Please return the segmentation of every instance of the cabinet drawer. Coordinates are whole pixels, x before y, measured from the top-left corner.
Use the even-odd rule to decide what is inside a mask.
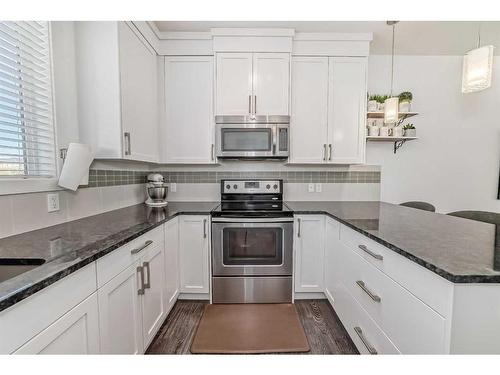
[[[91,263],[70,275],[62,279],[9,308],[0,313],[0,354],[11,353],[50,325],[90,295],[96,290],[96,274],[95,263]]]
[[[409,354],[435,354],[444,353],[445,319],[379,270],[343,245],[340,245],[344,262],[343,273],[343,280],[349,292],[381,328],[402,353]]]
[[[340,318],[345,328],[361,354],[370,354],[370,347],[373,354],[400,354],[399,350],[369,316],[366,312],[352,296],[348,292],[346,288],[343,284],[338,284],[335,291],[335,300],[333,307]]]
[[[126,244],[103,257],[97,260],[97,284],[99,288],[105,284],[118,274],[127,268],[141,256],[143,255],[145,249],[164,245],[164,237],[163,226],[160,226],[152,230]]]
[[[340,235],[340,239],[342,243],[361,257],[370,264],[375,267],[405,288],[435,310],[441,315],[446,318],[451,317],[453,285],[443,278],[388,248],[353,230],[341,224]]]

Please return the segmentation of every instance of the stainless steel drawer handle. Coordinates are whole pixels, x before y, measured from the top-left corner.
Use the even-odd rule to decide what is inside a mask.
[[[252,98],[251,100],[252,96],[250,94],[248,97],[248,110],[249,114],[252,114],[252,109],[251,111],[252,104],[251,106],[252,102]]]
[[[151,286],[151,280],[150,267],[150,263],[148,262],[143,262],[143,267],[147,272],[145,273],[147,276],[147,281],[145,281],[143,285],[143,289],[149,289]],[[146,278],[144,278],[145,280],[146,280]]]
[[[138,295],[143,295],[145,290],[144,287],[144,271],[143,267],[139,266],[138,266],[136,270],[139,275],[140,279],[141,286],[138,290]]]
[[[364,245],[358,245],[359,248],[374,258],[378,260],[383,260],[383,256],[374,252],[370,250]]]
[[[327,145],[325,143],[323,146],[323,161],[327,161],[327,154],[326,149]]]
[[[256,114],[257,110],[257,97],[255,94],[254,99],[254,114]]]
[[[359,280],[355,282],[373,301],[381,303],[381,298],[368,289],[366,285],[363,281]]]
[[[365,337],[361,328],[359,327],[354,327],[354,329],[356,333],[366,348],[370,354],[374,355],[378,354],[377,350],[373,347]]]
[[[145,248],[152,244],[153,242],[152,240],[148,240],[140,247],[132,250],[131,253],[132,255],[136,254],[140,252]]]
[[[301,237],[301,219],[299,218],[297,219],[298,227],[298,234],[297,232],[298,237]]]
[[[206,226],[207,222],[207,219],[203,219],[203,238],[206,238],[207,236],[207,230]]]
[[[213,143],[211,146],[211,160],[214,161],[215,159],[215,146]]]
[[[332,144],[329,144],[329,156],[328,160],[331,161],[332,159]]]

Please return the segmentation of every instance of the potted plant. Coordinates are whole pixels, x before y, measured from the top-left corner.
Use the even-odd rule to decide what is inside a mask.
[[[410,112],[411,106],[411,102],[413,97],[411,92],[407,91],[399,94],[399,111],[402,112]]]
[[[377,111],[378,107],[378,100],[377,102],[378,95],[370,95],[368,99],[367,109],[370,113],[371,112]]]
[[[378,95],[377,98],[378,106],[378,110],[380,111],[384,111],[385,105],[385,101],[390,97],[387,95]]]
[[[403,128],[404,132],[404,136],[407,137],[416,137],[416,129],[414,125],[412,124],[406,124]]]

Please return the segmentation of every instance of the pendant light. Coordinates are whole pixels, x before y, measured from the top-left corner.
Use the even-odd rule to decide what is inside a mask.
[[[480,47],[481,37],[481,26],[479,26],[477,48],[469,51],[464,55],[463,64],[462,87],[462,93],[469,93],[481,91],[491,86],[492,67],[493,59],[493,51],[494,47],[491,45]]]
[[[393,96],[394,65],[395,45],[395,26],[398,21],[387,21],[387,25],[392,26],[392,47],[391,70],[391,84],[390,97],[384,101],[384,124],[393,124],[397,122],[399,118],[399,98]]]

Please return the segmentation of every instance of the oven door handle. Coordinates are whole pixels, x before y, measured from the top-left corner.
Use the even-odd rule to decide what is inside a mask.
[[[275,218],[244,218],[212,217],[212,222],[216,222],[239,223],[276,223],[289,222],[293,222],[293,218],[291,217]]]

